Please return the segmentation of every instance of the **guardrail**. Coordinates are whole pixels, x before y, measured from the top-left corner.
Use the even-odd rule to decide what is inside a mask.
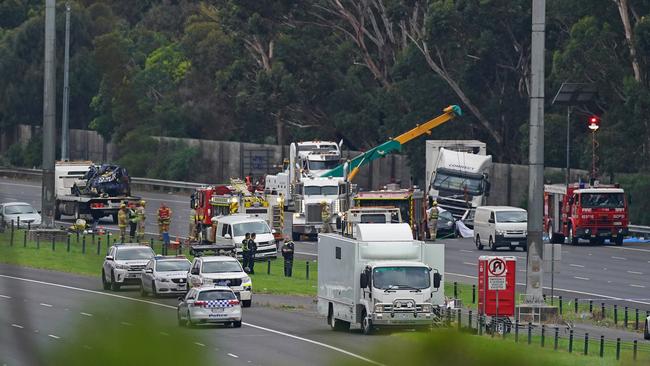
[[[650,226],[632,225],[628,225],[628,230],[629,228],[630,233],[646,234],[650,234]]]

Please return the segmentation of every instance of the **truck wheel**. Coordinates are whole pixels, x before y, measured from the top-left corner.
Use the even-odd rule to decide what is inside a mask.
[[[475,240],[475,244],[477,249],[479,250],[483,250],[483,246],[480,239],[480,237],[477,233]]]
[[[623,236],[617,236],[614,240],[614,244],[617,246],[622,246],[624,238]]]
[[[574,245],[578,245],[579,243],[579,239],[575,237],[574,236],[574,232],[572,226],[570,226],[569,229],[569,233],[568,238],[569,244]]]
[[[362,314],[362,330],[364,335],[371,335],[373,331],[372,320],[368,318],[365,311]]]
[[[232,324],[233,328],[241,328],[242,323],[241,319],[240,321],[234,321]]]
[[[106,280],[105,272],[103,268],[102,271],[102,286],[104,290],[108,290],[110,289],[110,285]]]
[[[491,235],[488,242],[490,250],[495,251],[497,250],[495,249],[497,249],[494,241],[492,237]]]
[[[251,307],[252,303],[252,299],[250,300],[242,300],[242,305],[244,308],[248,308]]]

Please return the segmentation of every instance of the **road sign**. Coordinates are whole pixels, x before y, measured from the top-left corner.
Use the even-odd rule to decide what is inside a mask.
[[[491,290],[506,290],[507,286],[506,285],[506,278],[507,277],[504,276],[500,277],[488,277],[488,289]]]
[[[489,261],[488,266],[489,275],[492,276],[501,276],[505,275],[506,269],[506,264],[504,260],[502,258],[496,257]]]

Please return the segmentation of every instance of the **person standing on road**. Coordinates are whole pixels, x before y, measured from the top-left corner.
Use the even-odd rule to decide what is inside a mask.
[[[145,207],[146,203],[143,199],[139,203],[138,207],[136,208],[137,224],[137,241],[141,243],[144,239],[145,235],[145,224],[146,214]]]
[[[128,214],[125,203],[121,203],[119,211],[118,209],[118,225],[120,233],[120,241],[123,243],[125,240],[127,222],[128,218]]]
[[[157,213],[158,218],[159,232],[160,237],[159,238],[161,241],[164,232],[169,232],[169,228],[171,221],[172,210],[163,202],[160,206]]]
[[[323,233],[327,233],[331,232],[330,223],[330,217],[331,219],[330,210],[330,205],[328,205],[326,201],[321,201],[320,206],[321,204],[321,213],[323,224],[321,231]]]
[[[250,259],[249,240],[250,242],[250,233],[246,233],[244,238],[242,242],[242,264],[245,272],[249,273],[250,271],[249,263]]]
[[[286,238],[281,250],[282,251],[282,255],[284,259],[284,273],[285,277],[292,277],[292,270],[294,255],[294,242],[288,238]]]
[[[136,210],[130,207],[129,207],[127,213],[128,211],[128,218],[130,229],[129,235],[130,237],[130,242],[135,242],[136,240],[136,235],[138,223],[138,216]]]
[[[248,245],[249,253],[249,262],[250,274],[254,274],[254,271],[255,257],[257,249],[257,245],[255,241],[256,235],[256,233],[251,233]]]
[[[434,200],[432,203],[432,207],[428,210],[427,214],[428,218],[428,225],[430,237],[430,240],[435,241],[436,239],[437,234],[437,230],[438,212],[437,201]]]

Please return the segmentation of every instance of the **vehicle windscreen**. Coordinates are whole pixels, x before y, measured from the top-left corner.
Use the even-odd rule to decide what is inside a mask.
[[[584,208],[620,208],[624,207],[624,194],[620,193],[582,193],[580,200],[581,206]]]
[[[434,188],[437,190],[444,190],[456,192],[461,194],[465,194],[465,192],[472,195],[479,195],[483,193],[483,189],[482,180],[478,178],[472,178],[461,176],[455,176],[440,172],[438,172],[433,183]]]
[[[501,211],[496,213],[496,221],[502,223],[527,223],[527,212],[521,211]]]
[[[386,223],[386,215],[384,214],[362,214],[361,217],[361,223]]]
[[[262,234],[271,233],[270,229],[268,225],[265,221],[252,221],[254,222],[249,222],[237,224],[232,225],[234,230],[233,235],[237,237],[240,236],[245,236],[246,233],[251,233]]]
[[[200,292],[198,296],[198,300],[208,301],[221,300],[235,300],[236,298],[235,294],[231,291],[219,290],[205,290]]]
[[[328,160],[326,161],[308,161],[309,169],[312,170],[327,170],[332,169],[338,166],[338,161],[334,160]]]
[[[428,268],[424,267],[381,267],[373,269],[373,286],[378,289],[392,289],[407,288],[424,289],[430,287],[430,273]]]
[[[338,186],[304,186],[304,195],[309,196],[318,195],[322,195],[326,196],[331,195],[338,195]]]
[[[203,262],[202,271],[204,273],[216,273],[237,272],[241,272],[242,270],[241,265],[236,261],[216,261],[212,262]]]
[[[24,214],[32,214],[36,213],[34,209],[29,205],[8,205],[10,206],[5,206],[5,214],[9,215]]]
[[[148,246],[143,248],[122,248],[118,249],[115,258],[117,260],[141,260],[150,259],[154,257],[154,253]]]
[[[156,261],[156,270],[159,272],[186,271],[190,271],[189,270],[191,263],[185,260],[166,260],[162,261]]]
[[[441,211],[443,212],[439,212],[439,220],[446,221],[452,221],[453,223],[454,219],[453,216],[450,211]]]
[[[387,206],[396,208],[400,210],[402,222],[410,223],[410,203],[408,199],[368,199],[365,198],[361,199],[356,199],[355,202],[358,206],[363,207],[376,207]],[[391,222],[400,222],[396,215],[391,217]]]

